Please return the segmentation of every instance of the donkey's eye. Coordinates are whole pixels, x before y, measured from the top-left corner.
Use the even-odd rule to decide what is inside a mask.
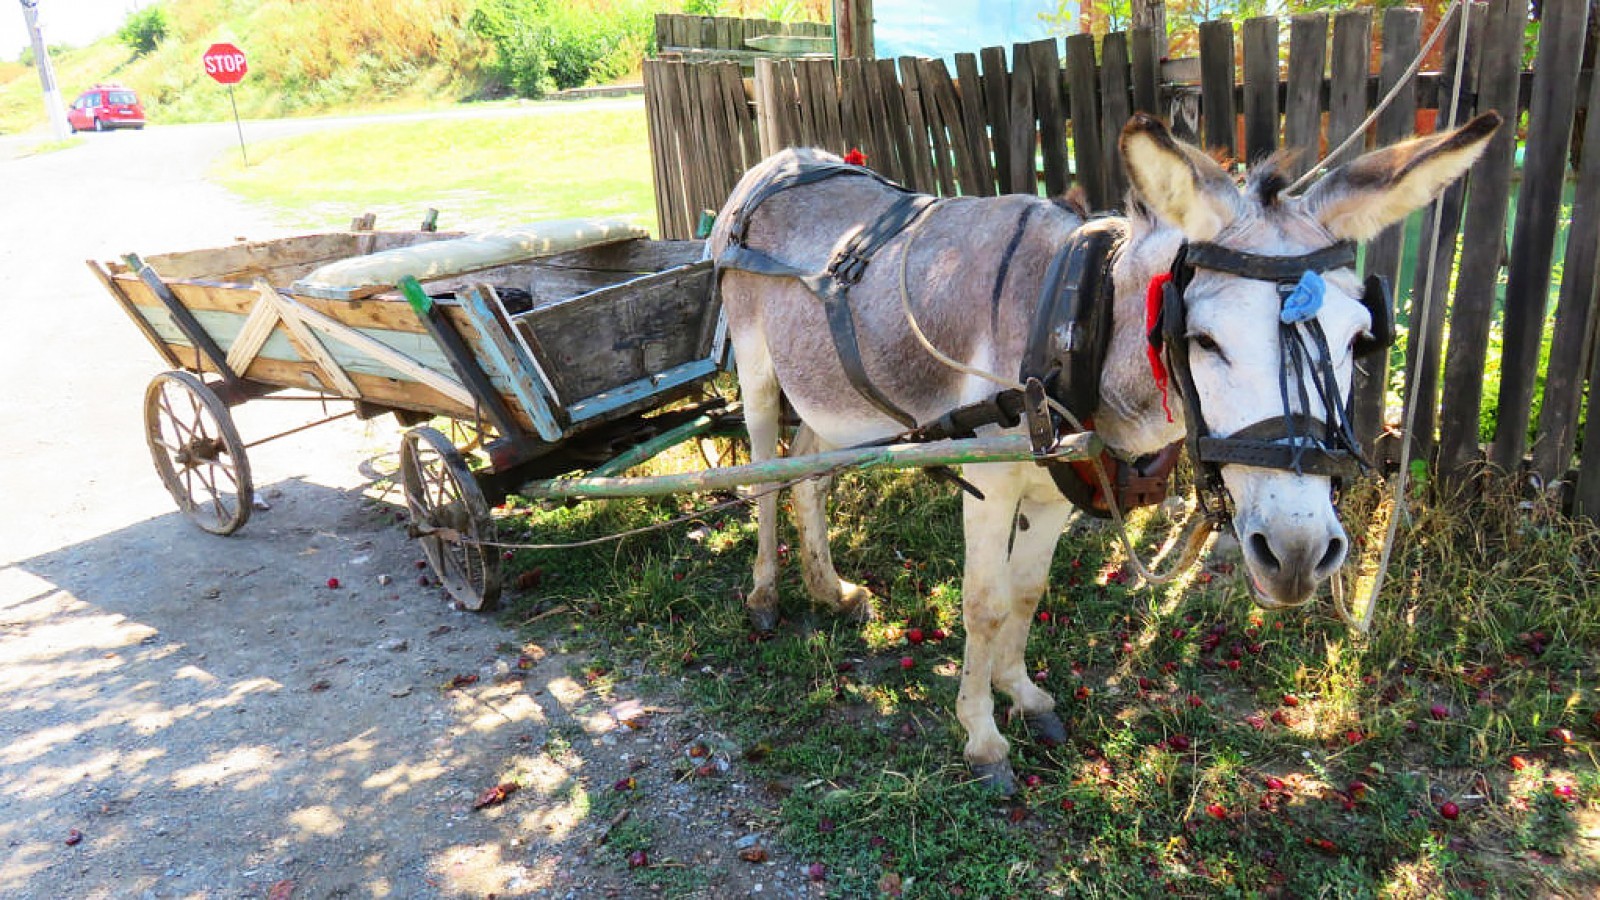
[[[1205,333],[1196,333],[1190,338],[1196,347],[1203,351],[1210,353],[1220,353],[1220,348],[1212,336]]]

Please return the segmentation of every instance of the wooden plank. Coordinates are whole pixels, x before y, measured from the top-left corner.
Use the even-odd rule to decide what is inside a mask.
[[[286,322],[294,315],[308,326],[416,380],[470,408],[473,404],[473,396],[460,382],[424,365],[390,346],[290,298],[279,294],[279,310]]]
[[[1367,115],[1367,81],[1370,68],[1371,38],[1371,10],[1344,10],[1334,17],[1329,103],[1328,146],[1330,152],[1356,130]],[[1329,158],[1325,164],[1329,169],[1347,162],[1365,151],[1367,142],[1361,139],[1340,155]]]
[[[715,68],[722,63],[699,63],[687,67],[689,74],[689,88],[698,99],[696,105],[699,116],[690,124],[699,134],[699,150],[697,164],[703,179],[704,192],[697,207],[688,210],[696,220],[702,210],[720,208],[722,200],[732,188],[733,178],[728,141],[730,128],[721,115],[723,108],[715,86]]]
[[[1459,181],[1447,188],[1437,201],[1437,234],[1431,228],[1435,213],[1431,207],[1423,211],[1424,225],[1418,256],[1420,260],[1432,259],[1434,274],[1432,296],[1424,303],[1424,285],[1427,275],[1427,265],[1419,263],[1413,289],[1408,332],[1405,395],[1408,399],[1415,387],[1417,400],[1414,410],[1404,412],[1414,423],[1409,439],[1413,446],[1413,459],[1435,458],[1435,429],[1446,303],[1454,260],[1466,185]],[[1479,5],[1467,7],[1467,55],[1461,60],[1462,91],[1451,103],[1461,105],[1459,121],[1465,121],[1471,112],[1470,103],[1476,92],[1477,62],[1481,55],[1483,30],[1486,20],[1486,7]],[[1446,37],[1445,71],[1454,74],[1459,31],[1453,26]],[[1450,121],[1451,109],[1441,111],[1440,121]]]
[[[1438,457],[1440,477],[1455,490],[1465,486],[1479,473],[1480,415],[1489,342],[1495,311],[1498,277],[1502,266],[1507,212],[1515,165],[1516,129],[1508,126],[1517,120],[1517,70],[1520,66],[1523,26],[1527,19],[1530,0],[1494,0],[1488,5],[1479,100],[1484,107],[1500,109],[1507,123],[1496,133],[1470,175],[1472,184],[1464,214],[1463,244],[1478,251],[1465,254],[1461,260],[1446,352],[1440,417]]]
[[[571,410],[580,401],[621,387],[701,357],[702,322],[708,312],[710,264],[667,272],[511,317],[516,328],[530,330],[550,356],[545,369]]]
[[[261,280],[255,287],[258,299],[257,307],[271,310],[274,319],[283,323],[284,330],[295,351],[309,364],[326,389],[348,399],[363,399],[362,391],[316,335],[311,332],[300,318],[296,309],[284,302],[278,290]]]
[[[840,119],[843,131],[843,144],[846,150],[859,149],[868,157],[869,165],[877,154],[865,107],[866,95],[862,60],[858,58],[847,58],[840,61],[839,103],[840,107]]]
[[[800,111],[800,97],[794,60],[781,60],[775,69],[776,77],[778,121],[781,141],[779,148],[801,146],[807,142],[807,136]]]
[[[659,89],[659,68],[664,63],[648,59],[642,63],[642,76],[646,106],[647,131],[652,165],[652,182],[657,225],[656,233],[664,237],[682,237],[675,224],[676,206],[672,201],[671,169],[669,165],[668,140],[665,135],[670,126],[662,105]],[[663,14],[658,14],[656,18],[658,33],[663,24]]]
[[[956,88],[943,59],[931,58],[922,61],[920,75],[930,118],[934,123],[935,145],[942,152],[941,183],[947,197],[962,194],[981,196],[975,162],[968,141]],[[946,182],[950,174],[958,184]]]
[[[754,75],[757,133],[761,158],[768,157],[782,148],[781,131],[778,125],[779,114],[777,96],[774,86],[776,62],[769,58],[756,60]]]
[[[1237,161],[1239,156],[1236,133],[1236,116],[1234,94],[1234,39],[1231,21],[1210,21],[1200,24],[1199,39],[1204,146],[1208,151],[1225,153],[1230,160]]]
[[[964,150],[972,165],[974,181],[962,185],[963,192],[970,195],[992,196],[996,194],[995,174],[986,122],[985,97],[976,54],[959,52],[956,57],[958,84],[966,146]]]
[[[1270,156],[1278,149],[1279,127],[1279,62],[1278,19],[1274,17],[1255,17],[1246,20],[1242,30],[1243,59],[1245,158],[1251,165]]]
[[[1499,417],[1490,455],[1490,462],[1507,472],[1515,472],[1523,459],[1538,368],[1541,337],[1544,329],[1555,240],[1565,177],[1565,166],[1577,96],[1577,84],[1586,27],[1586,4],[1581,0],[1543,0],[1543,18],[1533,95],[1530,103],[1524,159],[1524,179],[1519,193],[1507,285],[1499,401]]]
[[[86,264],[105,288],[134,323],[170,369],[179,369],[184,367],[165,342],[154,330],[139,309],[132,301],[119,283],[97,261],[87,259]]]
[[[937,193],[938,185],[933,166],[929,132],[924,114],[916,57],[903,56],[898,59],[899,72],[903,88],[904,106],[909,132],[909,143],[912,161],[909,186],[918,191],[929,193]]]
[[[890,98],[884,83],[884,61],[865,60],[861,63],[865,94],[863,101],[865,115],[871,126],[873,138],[870,165],[877,171],[895,182],[902,182],[904,178],[899,149],[899,139],[904,136],[891,130],[889,111],[895,104]],[[893,72],[891,63],[889,67],[889,77],[893,87]]]
[[[736,65],[723,68],[723,90],[742,149],[742,157],[736,175],[742,177],[743,173],[762,159],[759,140],[757,139],[755,123],[741,70]]]
[[[1008,118],[1010,123],[1008,168],[1012,192],[1037,195],[1039,189],[1035,155],[1038,143],[1031,44],[1013,44]]]
[[[1105,36],[1101,50],[1100,83],[1102,103],[1102,145],[1104,158],[1105,208],[1119,207],[1129,188],[1120,153],[1120,133],[1132,115],[1130,84],[1130,63],[1128,53],[1128,35],[1124,33],[1113,33]]]
[[[893,177],[901,184],[911,186],[915,177],[911,135],[906,113],[906,103],[902,86],[897,76],[897,69],[895,60],[884,59],[875,61],[874,65],[882,91],[884,118],[888,124],[888,136],[892,140],[897,174]]]
[[[710,176],[697,151],[700,146],[700,135],[685,133],[680,149],[685,187],[685,202],[684,209],[690,230],[714,192],[708,183]],[[701,100],[697,88],[694,64],[678,64],[673,67],[676,85],[676,109],[687,129],[699,130],[699,124],[704,119]]]
[[[265,342],[277,325],[279,318],[274,305],[269,302],[258,301],[252,308],[241,331],[227,351],[227,366],[235,372],[245,371],[250,363],[260,351]],[[267,289],[273,291],[269,283]]]
[[[991,47],[980,50],[983,72],[983,89],[993,164],[998,192],[1002,194],[1014,192],[1011,167],[1010,87],[1010,76],[1003,47]]]
[[[655,50],[660,51],[671,45],[672,35],[671,14],[657,13],[654,16],[654,32]]]
[[[1063,72],[1059,47],[1055,38],[1034,42],[1030,55],[1034,97],[1039,130],[1039,148],[1043,161],[1046,194],[1050,196],[1062,196],[1070,185],[1070,174],[1067,162],[1066,105],[1062,96]],[[1072,111],[1075,141],[1081,161],[1083,152],[1083,137],[1077,133],[1080,121],[1093,132],[1095,163],[1100,165],[1098,116],[1094,104],[1094,44],[1092,34],[1070,36],[1067,41],[1069,49],[1077,40],[1080,51],[1069,50],[1068,65],[1077,78],[1088,72],[1090,88],[1089,119],[1081,119],[1075,80]],[[1073,57],[1075,51],[1086,55],[1079,60]]]
[[[1287,80],[1285,120],[1285,144],[1297,152],[1284,169],[1290,177],[1297,178],[1316,164],[1321,155],[1322,109],[1321,97],[1326,65],[1328,34],[1328,16],[1324,13],[1293,16],[1290,27],[1290,51]]]
[[[153,255],[144,260],[170,281],[196,278],[219,278],[224,273],[245,273],[292,264],[317,265],[357,255],[359,236],[346,231],[240,243],[224,247]],[[232,280],[249,283],[251,276]]]
[[[823,148],[842,155],[848,148],[844,146],[843,128],[840,115],[840,104],[834,67],[832,60],[808,60],[803,65],[808,71],[808,76],[813,88],[813,96],[818,108],[815,113]]]
[[[1129,43],[1134,110],[1160,116],[1163,112],[1160,105],[1160,62],[1165,53],[1158,49],[1157,42],[1165,39],[1150,28],[1135,28],[1130,33]]]
[[[1353,390],[1353,419],[1357,436],[1370,455],[1382,430],[1388,374],[1388,356],[1385,352],[1368,359],[1356,367]],[[1397,83],[1420,48],[1421,10],[1397,7],[1385,11],[1383,23],[1384,40],[1379,88],[1384,95]],[[1401,222],[1388,228],[1368,245],[1364,260],[1364,275],[1386,277],[1392,285],[1398,283],[1406,222]],[[1409,85],[1401,90],[1377,121],[1377,140],[1380,147],[1393,144],[1409,136],[1414,128],[1416,104],[1415,86]]]

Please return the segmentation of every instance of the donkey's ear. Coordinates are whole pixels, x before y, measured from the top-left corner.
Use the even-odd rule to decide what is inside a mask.
[[[1335,237],[1360,242],[1372,239],[1382,230],[1425,205],[1468,170],[1480,156],[1502,119],[1492,110],[1477,117],[1452,132],[1412,140],[1370,153],[1328,173],[1306,193],[1303,201],[1307,210]]]
[[[1140,196],[1159,217],[1177,226],[1191,241],[1210,241],[1239,214],[1239,194],[1231,179],[1216,162],[1197,149],[1176,141],[1160,119],[1141,113],[1135,115],[1124,128],[1120,140],[1121,152],[1130,181]]]

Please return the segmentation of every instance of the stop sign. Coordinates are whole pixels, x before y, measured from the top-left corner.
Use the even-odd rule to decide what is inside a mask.
[[[218,43],[210,46],[203,56],[203,60],[206,73],[219,83],[232,85],[240,82],[248,70],[244,53],[231,43]]]

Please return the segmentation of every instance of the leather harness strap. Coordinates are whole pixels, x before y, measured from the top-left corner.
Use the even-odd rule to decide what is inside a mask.
[[[730,269],[798,280],[821,301],[844,374],[859,394],[882,412],[910,430],[917,427],[918,421],[879,390],[867,373],[859,345],[855,320],[849,301],[849,289],[859,282],[876,253],[940,201],[932,196],[912,193],[865,168],[841,163],[815,163],[781,171],[758,185],[735,213],[729,231],[730,241],[715,261],[718,271]],[[866,176],[901,193],[872,221],[856,226],[843,236],[823,273],[802,270],[746,243],[751,216],[770,197],[794,187],[843,175]]]

